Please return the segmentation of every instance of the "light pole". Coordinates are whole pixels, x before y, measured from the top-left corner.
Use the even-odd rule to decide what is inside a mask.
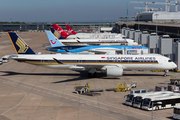
[[[139,29],[139,13],[137,13],[138,25],[138,31]]]
[[[121,19],[124,17],[120,17],[120,34],[121,32]]]
[[[152,103],[152,120],[153,120],[153,101]]]
[[[154,102],[152,100],[152,120],[153,120],[153,108]],[[162,102],[155,102],[155,106],[156,104],[155,108],[157,105],[161,105],[162,105]],[[159,106],[158,107],[159,110]]]
[[[159,14],[155,14],[156,18],[156,53],[157,51],[158,46],[157,33],[157,18]]]

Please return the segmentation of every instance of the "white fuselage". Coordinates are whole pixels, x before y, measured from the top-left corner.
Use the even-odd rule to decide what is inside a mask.
[[[133,41],[135,40],[128,39],[124,39],[120,38],[122,39],[59,39],[60,43],[61,42],[65,45],[74,45],[72,44],[77,45],[86,45],[93,44],[97,44],[101,45],[99,44],[106,45],[139,45],[135,42]]]
[[[75,35],[70,35],[65,39],[78,39],[76,38],[85,39],[120,39],[124,37],[125,36],[121,34],[111,33],[78,33]]]
[[[177,67],[175,63],[170,61],[169,62],[169,58],[159,55],[152,55],[154,54],[146,55],[91,55],[83,54],[85,55],[71,54],[44,54],[40,55],[16,55],[12,57],[14,59],[20,62],[25,62],[30,64],[39,65],[46,67],[52,68],[73,69],[83,69],[83,70],[91,68],[95,68],[98,70],[100,70],[108,66],[120,66],[124,69],[133,70],[166,70],[173,69]],[[54,58],[60,62],[58,64],[54,59]]]

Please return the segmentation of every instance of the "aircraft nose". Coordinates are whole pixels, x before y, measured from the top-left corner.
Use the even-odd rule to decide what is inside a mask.
[[[177,66],[174,62],[172,63],[173,69],[177,68]]]

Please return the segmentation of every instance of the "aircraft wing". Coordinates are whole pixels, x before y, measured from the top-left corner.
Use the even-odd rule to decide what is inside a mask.
[[[111,64],[105,64],[107,65],[103,64],[82,64],[80,63],[75,65],[80,66],[88,68],[98,68],[103,69],[101,68],[110,67],[119,66],[121,65]]]
[[[90,68],[94,68],[104,70],[108,67],[123,67],[121,65],[117,64],[90,64],[86,63],[88,64],[77,63],[76,66],[79,67]],[[62,61],[58,60],[55,58],[53,58],[55,62],[57,62],[59,64],[64,64]]]

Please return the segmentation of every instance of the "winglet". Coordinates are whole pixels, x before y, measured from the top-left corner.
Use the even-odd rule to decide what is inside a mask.
[[[68,34],[60,27],[56,24],[52,24],[53,28],[65,39],[70,35]]]
[[[8,35],[12,43],[12,45],[13,45],[15,50],[17,54],[35,54],[35,53],[22,39],[14,32],[7,32]]]
[[[57,47],[64,46],[64,44],[59,41],[53,34],[51,31],[47,30],[45,30],[48,37],[49,41],[51,45],[51,47]]]
[[[78,40],[75,40],[79,43],[82,43]]]
[[[62,62],[57,60],[58,59],[53,58],[55,62],[57,62],[59,64],[64,64]]]
[[[77,34],[70,26],[66,24],[66,29],[67,27],[68,34],[72,34],[75,35]]]

